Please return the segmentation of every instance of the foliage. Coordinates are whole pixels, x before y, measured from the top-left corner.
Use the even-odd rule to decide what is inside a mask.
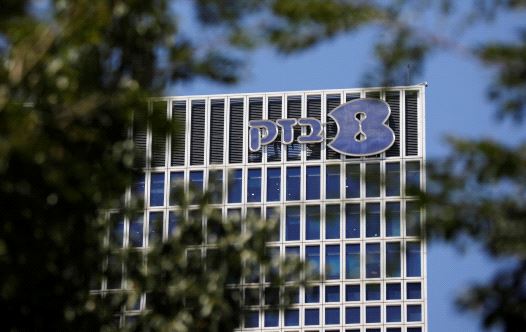
[[[165,0],[140,1],[66,0],[33,1],[25,0],[5,0],[0,5],[0,203],[2,210],[0,228],[0,308],[4,314],[2,327],[7,330],[93,330],[111,328],[111,311],[126,299],[100,300],[90,296],[86,288],[90,279],[101,277],[96,267],[109,250],[101,242],[107,226],[99,211],[119,204],[122,194],[129,185],[133,170],[134,146],[126,134],[133,112],[146,109],[145,100],[175,82],[201,77],[227,83],[235,82],[240,76],[246,52],[257,46],[268,45],[284,53],[293,53],[346,33],[356,33],[367,26],[381,31],[375,49],[380,64],[367,76],[371,83],[396,84],[407,83],[408,67],[415,76],[431,52],[441,50],[466,53],[495,70],[489,96],[495,103],[498,115],[522,118],[526,106],[525,40],[523,32],[512,42],[486,41],[473,47],[461,48],[455,41],[413,25],[414,15],[450,16],[469,23],[490,21],[503,12],[524,13],[526,2],[522,0],[489,0],[468,2],[469,12],[458,16],[459,2],[448,0],[435,1],[287,0],[200,0],[186,4]],[[507,332],[525,326],[524,297],[524,174],[524,143],[511,147],[488,141],[457,140],[453,143],[451,156],[435,169],[454,172],[437,172],[433,175],[430,195],[425,198],[430,210],[429,234],[451,240],[460,239],[467,235],[480,242],[496,257],[507,257],[516,262],[506,272],[507,278],[497,276],[493,284],[477,287],[463,301],[465,307],[481,309],[487,326],[502,324]],[[231,328],[213,317],[220,312],[224,319],[235,317],[236,305],[220,288],[202,294],[210,305],[206,311],[186,311],[182,329]],[[232,264],[240,264],[245,249],[254,257],[265,260],[259,231],[248,238],[238,237],[226,240],[223,254],[232,258]],[[159,301],[146,319],[159,329],[174,322],[165,318],[175,315]],[[182,247],[170,241],[151,252],[151,262],[165,262],[167,255],[182,255]],[[165,292],[152,279],[158,272],[145,274],[137,271],[136,285],[155,292]],[[158,273],[172,280],[180,273],[193,277],[184,264]],[[212,273],[192,280],[197,299],[201,289],[196,286],[222,276]],[[191,24],[199,27],[197,34],[183,25],[187,17],[195,17]],[[242,251],[234,243],[246,243]]]

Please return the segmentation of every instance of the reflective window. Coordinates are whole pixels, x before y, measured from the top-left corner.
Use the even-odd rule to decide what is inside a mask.
[[[318,303],[320,299],[320,291],[319,286],[311,286],[309,287],[305,287],[305,303]]]
[[[417,202],[406,202],[406,236],[420,236],[420,209]]]
[[[163,212],[149,212],[148,243],[149,247],[158,243],[162,240],[163,230]]]
[[[406,269],[408,277],[418,277],[421,275],[420,248],[420,242],[406,242],[406,265],[407,263]]]
[[[346,198],[356,198],[360,197],[360,164],[346,164],[346,177],[345,181],[346,191]]]
[[[366,165],[366,197],[380,197],[380,165],[377,163],[370,163]]]
[[[169,204],[173,206],[177,204],[178,202],[178,197],[180,198],[185,193],[184,188],[184,172],[180,171],[182,172],[171,172],[170,175],[170,181],[169,200]]]
[[[386,196],[400,196],[400,163],[396,162],[397,163],[386,163]]]
[[[141,174],[136,177],[131,190],[132,199],[140,206],[143,206],[144,202],[145,184],[145,174]]]
[[[401,284],[399,283],[390,283],[386,284],[386,299],[389,300],[397,300],[401,299]]]
[[[189,220],[191,223],[191,233],[187,235],[187,237],[183,240],[190,244],[200,244],[203,239],[203,234],[202,211],[198,210],[190,210],[188,214]]]
[[[294,241],[300,239],[300,206],[287,206],[286,209],[285,233],[285,241]]]
[[[419,327],[408,327],[407,330],[407,332],[422,332],[422,329]]]
[[[346,244],[346,279],[360,279],[360,244]]]
[[[170,211],[169,213],[168,220],[168,235],[170,236],[174,234],[175,233],[177,224],[179,220],[179,214],[174,211]]]
[[[417,193],[420,188],[420,162],[418,161],[409,161],[407,162],[406,163],[406,193],[410,194],[414,194]]]
[[[379,323],[381,320],[381,307],[379,306],[367,306],[366,309],[366,323]]]
[[[213,204],[218,204],[222,203],[223,199],[223,170],[210,170],[209,172],[208,185],[208,189],[210,193],[210,202]]]
[[[316,240],[320,239],[320,206],[319,205],[315,206],[306,206],[306,240]]]
[[[325,239],[340,239],[340,205],[326,205],[326,220]]]
[[[260,301],[259,288],[246,288],[245,291],[245,304],[248,305],[259,305],[260,303]]]
[[[136,215],[130,220],[129,233],[129,246],[132,247],[142,247],[143,245],[143,231],[144,217],[142,213]]]
[[[242,170],[240,169],[235,169],[237,170],[233,170],[229,173],[228,194],[228,203],[239,203],[241,202],[242,188]]]
[[[198,204],[200,199],[202,196],[204,189],[204,184],[203,171],[190,171],[189,180],[189,188],[191,193],[193,193],[193,198],[191,201],[192,204]]]
[[[366,237],[380,237],[380,203],[366,203]]]
[[[278,201],[280,200],[281,178],[281,169],[279,168],[268,168],[267,171],[267,201]]]
[[[261,202],[261,169],[249,169],[247,176],[247,202]]]
[[[319,325],[319,309],[307,308],[306,308],[304,312],[304,319],[305,325]]]
[[[288,300],[289,301],[285,303],[299,303],[299,288],[297,287],[285,287],[285,292],[284,296],[286,301]]]
[[[325,302],[339,302],[340,300],[340,289],[339,285],[332,285],[330,286],[325,286]]]
[[[360,238],[360,204],[346,204],[346,238]]]
[[[320,166],[306,166],[306,200],[319,199],[320,197]]]
[[[298,326],[299,324],[299,309],[287,309],[284,314],[285,324],[285,326]]]
[[[328,165],[326,168],[326,198],[329,199],[340,198],[340,165]]]
[[[421,297],[421,283],[417,282],[413,282],[415,283],[407,283],[407,299],[420,299]]]
[[[407,305],[407,321],[410,322],[420,321],[422,320],[421,309],[421,305]]]
[[[386,210],[385,214],[386,226],[385,232],[387,237],[393,237],[400,236],[400,202],[386,202]]]
[[[325,275],[326,279],[340,279],[340,245],[326,245],[326,254],[325,261],[326,268]]]
[[[257,311],[249,311],[245,313],[245,324],[244,324],[246,328],[254,328],[259,326],[259,312]]]
[[[340,322],[340,312],[339,308],[325,308],[325,324],[339,324]]]
[[[108,264],[107,289],[117,289],[121,288],[122,276],[122,262],[118,256],[114,255],[110,255],[108,259]]]
[[[380,278],[380,243],[366,243],[366,278]]]
[[[401,306],[397,305],[395,306],[386,306],[386,322],[401,322]]]
[[[266,281],[269,282],[273,281],[279,274],[279,268],[278,263],[280,252],[280,248],[278,247],[269,247],[271,248],[267,248],[269,257],[270,257],[271,267],[267,270],[266,277]]]
[[[381,298],[380,288],[380,284],[366,284],[366,299],[367,301],[371,301],[380,300]]]
[[[345,309],[345,323],[348,324],[359,324],[360,322],[360,307],[348,307],[346,308]]]
[[[110,244],[117,247],[122,247],[123,245],[124,233],[124,216],[121,214],[111,214],[110,217]]]
[[[305,250],[306,254],[306,260],[310,268],[310,270],[314,276],[318,276],[320,272],[320,250],[319,246],[307,246]]]
[[[264,319],[265,320],[264,325],[266,327],[275,327],[279,325],[279,311],[277,310],[265,310]]]
[[[401,247],[399,242],[387,242],[386,245],[386,253],[385,257],[386,261],[386,277],[401,277],[401,262],[400,253]]]
[[[300,177],[301,171],[300,167],[290,167],[286,169],[286,200],[300,200],[300,185],[301,179]]]
[[[266,212],[266,220],[275,222],[276,224],[275,225],[274,232],[273,232],[269,241],[280,241],[280,219],[279,208],[277,207],[267,207]]]
[[[360,285],[356,284],[358,285],[346,285],[345,292],[345,300],[348,301],[360,301]]]
[[[402,332],[402,329],[400,328],[388,328],[387,327],[386,332]]]
[[[150,206],[163,206],[164,204],[164,173],[152,173],[150,179],[151,179],[150,188]]]
[[[287,258],[292,260],[299,261],[300,257],[300,247],[298,246],[287,246],[285,249],[285,254]],[[297,280],[298,276],[297,274],[290,274],[292,275],[287,275],[286,281],[288,281]]]

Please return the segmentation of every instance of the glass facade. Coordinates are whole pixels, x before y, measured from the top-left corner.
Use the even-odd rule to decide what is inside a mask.
[[[424,162],[422,86],[415,86],[391,90],[401,97],[394,101],[386,100],[386,91],[374,90],[375,94],[389,103],[393,117],[388,120],[397,138],[392,148],[380,154],[366,157],[342,156],[328,147],[330,125],[323,135],[327,140],[321,143],[285,145],[278,141],[263,147],[257,154],[248,151],[248,102],[242,103],[244,95],[205,97],[224,100],[224,125],[220,136],[223,141],[210,143],[211,137],[218,137],[209,123],[211,109],[206,109],[203,156],[192,161],[198,150],[191,150],[191,134],[186,133],[185,140],[176,150],[167,139],[167,157],[165,167],[147,165],[128,193],[128,200],[144,204],[144,212],[128,217],[116,210],[109,213],[113,229],[109,233],[109,241],[117,248],[139,248],[143,250],[177,232],[179,222],[184,216],[177,206],[178,193],[191,191],[189,213],[196,214],[198,202],[204,191],[209,191],[209,202],[215,211],[225,217],[242,219],[250,215],[277,223],[275,233],[268,244],[269,252],[276,257],[295,255],[307,262],[311,273],[306,286],[297,288],[291,307],[285,308],[276,305],[284,289],[270,289],[265,273],[254,266],[254,275],[239,287],[246,304],[239,331],[386,332],[426,332],[426,294],[425,239],[420,238],[424,212],[415,202],[415,190],[425,186]],[[316,117],[324,123],[331,109],[351,98],[370,96],[371,90],[356,89],[326,92],[317,91],[294,94],[294,105],[287,94],[262,94],[263,108],[260,119],[287,118],[287,107],[297,106],[298,117]],[[116,275],[101,282],[100,291],[120,288],[124,270],[109,257],[108,264]],[[167,100],[167,114],[173,112],[169,118],[176,118],[176,112],[190,111],[173,107],[177,100],[190,100],[184,96]],[[127,315],[135,315],[146,308],[146,296],[135,310],[125,311],[121,319],[121,324]],[[199,216],[206,245],[217,240],[207,236],[207,220]],[[307,100],[320,100],[322,104],[317,106]],[[303,128],[293,136],[309,133]],[[417,137],[410,136],[416,125]],[[190,119],[184,128],[193,128]],[[240,104],[232,105],[232,97]]]

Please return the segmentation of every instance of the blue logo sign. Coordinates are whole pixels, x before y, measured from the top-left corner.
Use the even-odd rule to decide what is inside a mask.
[[[391,147],[395,140],[394,132],[385,124],[390,115],[390,109],[388,104],[382,100],[365,98],[353,100],[336,108],[328,114],[335,120],[338,130],[336,137],[327,146],[343,155],[358,156],[366,156],[380,153]],[[278,126],[281,131],[283,144],[292,144],[294,137],[294,126],[308,127],[307,134],[299,136],[297,140],[300,143],[317,143],[323,141],[322,132],[322,125],[319,120],[312,118],[301,118],[299,119],[280,119],[275,122],[268,120],[255,120],[249,121],[249,149],[254,152],[260,150],[262,146],[274,142],[278,135]]]
[[[327,145],[332,149],[342,154],[352,156],[366,156],[380,153],[391,147],[395,140],[395,135],[391,128],[388,127],[386,123],[390,115],[390,107],[386,102],[378,99],[357,99],[341,105],[333,110],[328,115],[334,119],[338,128],[338,132],[335,138]]]

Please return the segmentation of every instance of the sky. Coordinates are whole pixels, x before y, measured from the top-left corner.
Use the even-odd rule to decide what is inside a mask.
[[[261,49],[249,55],[242,80],[234,85],[222,85],[200,80],[171,87],[166,91],[166,95],[177,95],[287,91],[361,87],[364,72],[374,65],[371,55],[371,41],[378,36],[372,31],[365,31],[355,36],[343,36],[300,53],[288,56],[280,55],[269,49]],[[507,121],[502,123],[496,120],[493,106],[487,101],[486,94],[492,72],[484,66],[463,55],[453,52],[437,52],[429,58],[423,73],[412,80],[411,84],[429,82],[426,94],[426,147],[428,159],[438,158],[449,152],[444,140],[445,135],[474,138],[479,137],[491,137],[513,144],[524,138],[524,128]],[[431,243],[428,247],[427,265],[428,281],[428,319],[430,332],[457,331],[469,332],[482,330],[476,316],[459,312],[454,303],[454,299],[470,283],[488,280],[498,265],[485,255],[476,245],[470,244],[464,253],[444,243]],[[461,43],[474,43],[489,38],[503,39],[512,36],[513,26],[517,26],[525,17],[513,16],[499,16],[494,23],[471,26],[469,31],[457,40]],[[426,29],[437,29],[436,22],[427,22]]]

